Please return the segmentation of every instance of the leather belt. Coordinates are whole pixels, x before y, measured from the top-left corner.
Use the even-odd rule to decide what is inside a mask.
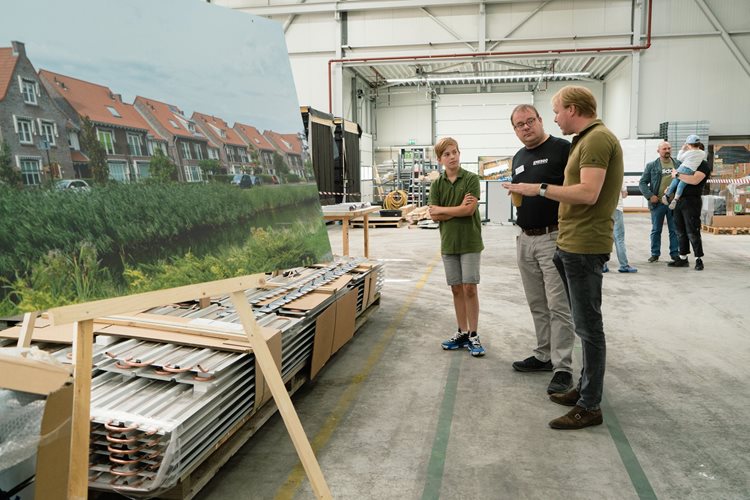
[[[537,236],[542,235],[553,232],[558,230],[558,225],[554,224],[546,227],[534,228],[522,229],[523,233],[530,236]]]

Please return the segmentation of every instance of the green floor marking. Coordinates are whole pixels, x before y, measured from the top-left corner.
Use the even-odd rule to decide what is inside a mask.
[[[426,483],[422,495],[423,500],[439,499],[446,455],[453,415],[461,363],[465,357],[464,353],[453,353],[447,376],[443,399],[441,404],[437,427],[427,471]]]

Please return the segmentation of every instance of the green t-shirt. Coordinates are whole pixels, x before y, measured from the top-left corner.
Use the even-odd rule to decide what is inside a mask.
[[[484,248],[481,233],[481,221],[478,209],[470,216],[453,218],[445,221],[441,221],[439,225],[441,238],[441,253],[445,255],[450,254],[460,254],[481,252]],[[455,181],[451,183],[444,172],[431,184],[428,204],[445,207],[454,206],[459,206],[467,193],[472,193],[479,201],[480,197],[480,191],[479,176],[460,168]]]
[[[667,188],[671,183],[673,179],[671,176],[672,169],[674,169],[675,165],[671,157],[668,163],[660,159],[662,171],[662,178],[660,183],[659,190],[656,194],[660,197],[662,196]]]
[[[613,224],[612,215],[618,203],[624,175],[623,153],[618,138],[599,120],[595,120],[577,135],[573,138],[570,155],[565,170],[564,186],[580,184],[581,166],[606,169],[604,182],[597,201],[594,205],[560,203],[559,214],[559,230],[557,246],[566,252],[582,254],[610,254],[613,243]]]

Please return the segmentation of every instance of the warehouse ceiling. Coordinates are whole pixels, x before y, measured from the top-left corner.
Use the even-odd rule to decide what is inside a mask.
[[[557,54],[544,57],[505,59],[494,58],[456,59],[378,60],[345,62],[344,66],[354,71],[373,88],[426,86],[431,87],[470,85],[513,85],[524,84],[536,86],[548,81],[558,81],[603,80],[629,56],[625,53],[610,53],[606,54],[577,55],[571,56]]]

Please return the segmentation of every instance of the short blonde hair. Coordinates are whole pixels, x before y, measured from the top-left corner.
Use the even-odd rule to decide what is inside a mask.
[[[434,148],[435,153],[438,159],[440,158],[445,151],[449,146],[455,146],[456,148],[460,152],[457,141],[451,137],[444,137],[437,142]]]
[[[596,113],[597,105],[596,100],[592,92],[587,87],[570,85],[562,88],[552,97],[552,103],[557,102],[565,108],[575,106],[577,113],[582,116],[587,117],[597,117]]]

